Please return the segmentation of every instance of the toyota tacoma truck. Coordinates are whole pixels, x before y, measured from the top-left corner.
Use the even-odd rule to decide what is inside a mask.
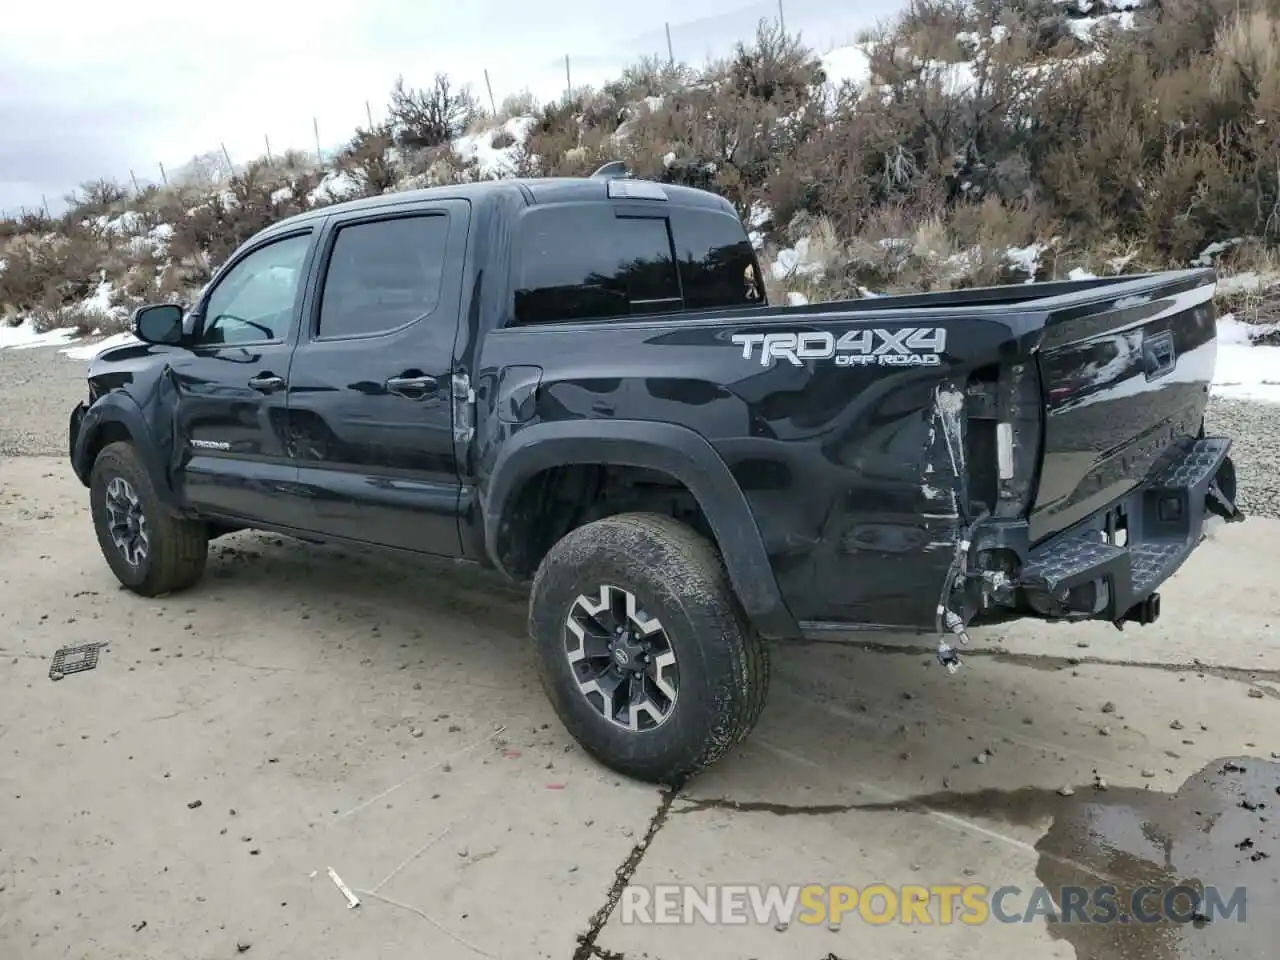
[[[953,672],[970,626],[1019,618],[1149,623],[1160,614],[1159,589],[1203,539],[1208,520],[1239,520],[1229,439],[1205,435],[1204,414],[1216,360],[1214,271],[1202,269],[789,306],[769,304],[755,250],[729,201],[709,192],[635,179],[613,166],[592,177],[494,181],[372,197],[308,212],[269,227],[240,246],[192,305],[145,305],[132,318],[137,342],[104,350],[90,365],[87,398],[70,414],[70,463],[87,489],[98,543],[121,584],[144,597],[180,591],[202,578],[210,539],[244,528],[472,561],[531,587],[528,626],[544,688],[569,733],[600,762],[637,779],[673,784],[705,767],[749,734],[765,703],[771,645],[830,629],[889,628],[937,635],[939,661]]]

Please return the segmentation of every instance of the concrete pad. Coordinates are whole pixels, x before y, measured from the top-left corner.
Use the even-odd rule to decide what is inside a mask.
[[[916,657],[823,647],[782,652],[770,706],[750,743],[685,789],[631,881],[635,884],[796,884],[891,885],[984,884],[991,890],[1010,883],[1026,892],[1007,901],[1013,912],[1029,907],[1039,853],[1036,848],[1067,788],[1079,794],[1129,787],[1173,792],[1188,776],[1225,752],[1265,758],[1276,743],[1280,701],[1250,698],[1239,681],[1146,668],[1087,665],[1063,672],[976,660],[965,676],[951,680]],[[816,956],[1072,957],[1071,947],[1051,939],[1043,920],[1017,924],[943,925],[932,925],[871,925],[852,916],[835,932],[824,926],[662,926],[607,924],[597,942],[606,950],[671,958],[723,955],[810,959]]]
[[[524,600],[502,585],[439,565],[406,566],[271,537],[239,535],[217,545],[206,582],[184,595],[149,602],[120,590],[100,557],[78,484],[38,461],[6,461],[0,505],[0,806],[6,817],[0,851],[0,957],[222,957],[235,955],[237,940],[266,956],[474,955],[464,942],[487,956],[565,956],[659,803],[657,790],[616,777],[586,759],[563,733],[535,680],[523,632]],[[48,658],[61,646],[109,641],[97,669],[51,682]],[[350,887],[373,892],[352,912],[327,873],[330,865]]]

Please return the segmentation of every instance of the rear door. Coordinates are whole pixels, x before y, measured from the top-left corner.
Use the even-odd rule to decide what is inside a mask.
[[[186,500],[203,512],[243,521],[264,521],[283,526],[304,526],[309,507],[292,499],[297,471],[287,452],[284,431],[287,373],[296,338],[304,282],[311,265],[316,230],[306,227],[285,235],[273,237],[237,253],[192,312],[192,341],[188,350],[172,352],[169,375],[160,383],[160,390],[173,388],[179,483],[184,487]]]
[[[443,200],[424,207],[334,217],[321,242],[321,283],[290,369],[287,412],[289,446],[299,468],[299,482],[310,498],[312,529],[321,534],[441,555],[460,554],[458,520],[460,485],[453,433],[453,374],[470,206],[463,200]]]
[[[1216,361],[1215,320],[1212,273],[1190,271],[1101,288],[1092,299],[1068,293],[1069,305],[1049,313],[1039,355],[1045,406],[1044,457],[1031,523],[1032,538],[1038,541],[1081,520],[1137,487],[1162,458],[1199,435]]]

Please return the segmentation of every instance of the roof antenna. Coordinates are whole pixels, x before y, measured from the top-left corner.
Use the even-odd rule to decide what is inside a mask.
[[[631,175],[626,166],[625,162],[621,160],[616,160],[605,164],[595,171],[591,176],[593,178],[610,179],[629,178]]]

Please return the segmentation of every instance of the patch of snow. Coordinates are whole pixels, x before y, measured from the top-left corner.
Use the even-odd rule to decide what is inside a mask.
[[[1237,320],[1233,314],[1227,313],[1218,318],[1217,325],[1217,338],[1219,345],[1255,345],[1255,341],[1261,338],[1274,335],[1280,331],[1280,322],[1264,323],[1247,323]]]
[[[149,253],[161,256],[166,252],[169,240],[173,237],[174,229],[172,225],[162,222],[143,235],[137,235],[130,237],[128,245],[131,253],[138,255]]]
[[[804,294],[797,292],[787,292],[786,297],[788,306],[804,306],[809,304],[809,300]]]
[[[142,225],[141,215],[136,211],[128,211],[116,217],[109,217],[105,215],[100,215],[85,222],[103,233],[119,235],[139,233]]]
[[[82,311],[114,318],[122,318],[127,315],[127,309],[113,304],[115,290],[113,284],[105,278],[104,270],[93,294],[78,303],[78,308]]]
[[[985,34],[974,31],[964,31],[956,34],[956,38],[959,42],[978,47],[991,43],[1002,43],[1009,37],[1009,31],[1007,27],[998,24],[990,28],[989,33]]]
[[[1231,399],[1262,401],[1280,403],[1280,347],[1228,342],[1219,344],[1211,393],[1215,396]]]
[[[308,200],[311,205],[339,202],[351,198],[360,191],[360,184],[351,174],[345,171],[333,171],[325,176],[323,180],[308,194]]]
[[[1035,280],[1040,264],[1040,257],[1045,248],[1042,244],[1033,243],[1024,247],[1011,247],[1006,250],[1006,256],[1010,264],[1026,273],[1030,280]]]
[[[465,161],[476,160],[481,178],[492,179],[514,176],[521,148],[537,121],[532,115],[510,118],[501,127],[462,137],[454,142],[454,150]],[[514,140],[510,146],[495,148],[492,144],[493,135],[501,129]]]
[[[1077,267],[1070,270],[1068,274],[1068,279],[1072,281],[1094,279],[1098,276],[1090,271]]]
[[[677,157],[674,152],[669,152],[664,155],[663,159],[664,167],[669,168],[675,164]]]
[[[835,48],[820,58],[824,72],[831,83],[838,86],[846,81],[858,85],[864,85],[869,81],[871,74],[871,67],[869,55],[857,46],[847,46]]]
[[[1205,267],[1213,266],[1213,258],[1231,248],[1244,243],[1244,238],[1237,237],[1224,241],[1220,241],[1212,243],[1202,250],[1198,257],[1191,261],[1191,265]]]
[[[93,359],[100,353],[110,348],[138,342],[136,337],[132,333],[123,332],[107,337],[100,341],[85,344],[60,350],[61,353],[71,359],[88,361]]]
[[[771,220],[773,215],[771,209],[766,205],[755,201],[750,208],[748,219],[748,226],[754,229],[758,229],[762,227]]]
[[[1131,253],[1114,257],[1108,259],[1108,265],[1114,274],[1121,274],[1125,270],[1135,257],[1136,253]]]
[[[794,247],[779,250],[771,266],[771,272],[775,280],[780,281],[797,276],[809,276],[820,277],[825,270],[821,263],[810,260],[810,238],[804,237],[797,241]]]
[[[281,203],[289,200],[293,198],[293,192],[291,186],[285,185],[272,192],[270,199],[272,203]]]
[[[651,112],[655,112],[662,109],[664,105],[664,98],[661,96],[647,96],[643,101]]]
[[[1250,293],[1258,293],[1280,284],[1280,277],[1272,273],[1261,274],[1256,271],[1246,271],[1224,277],[1219,277],[1217,284],[1217,294],[1230,295]]]
[[[65,328],[39,333],[29,318],[14,328],[5,323],[0,323],[0,349],[6,348],[21,349],[46,346],[58,346],[75,340],[77,335],[76,328]]]

